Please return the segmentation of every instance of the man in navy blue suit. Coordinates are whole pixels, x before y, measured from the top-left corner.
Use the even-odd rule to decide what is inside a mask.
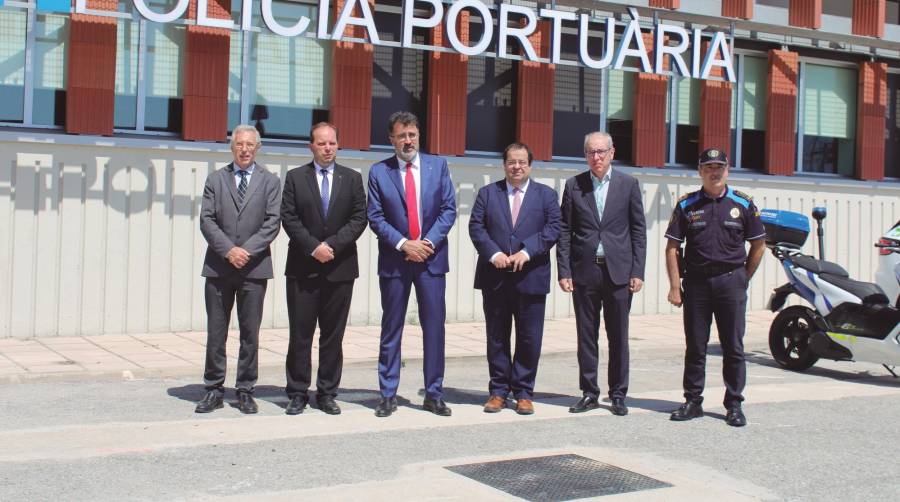
[[[375,411],[377,417],[389,417],[397,406],[396,394],[399,383],[401,338],[411,287],[415,287],[423,336],[425,397],[423,409],[440,416],[451,416],[451,409],[443,402],[443,385],[446,306],[445,302],[446,274],[449,270],[447,236],[456,219],[455,189],[445,160],[419,152],[419,126],[417,118],[409,112],[396,112],[389,117],[388,133],[396,155],[375,164],[370,168],[368,186],[368,218],[370,227],[378,238],[378,271],[382,308],[382,320],[378,369],[381,400]]]
[[[562,200],[562,224],[557,256],[559,284],[563,291],[573,293],[578,343],[577,352],[582,398],[568,410],[575,414],[599,408],[598,361],[598,341],[601,310],[603,314],[609,348],[608,382],[612,414],[626,416],[628,411],[625,401],[628,388],[629,368],[628,326],[632,296],[642,290],[646,252],[646,229],[641,190],[637,179],[611,166],[615,151],[611,136],[604,132],[594,132],[585,136],[584,151],[589,170],[567,179]]]
[[[478,253],[474,287],[482,290],[487,336],[487,351],[490,379],[489,385],[490,397],[484,407],[486,413],[497,413],[507,406],[507,397],[511,392],[516,400],[516,412],[523,415],[533,414],[533,394],[541,348],[546,296],[550,291],[550,251],[558,239],[561,219],[557,192],[550,187],[529,179],[533,154],[526,144],[514,143],[506,148],[503,155],[505,178],[479,190],[470,218],[469,233]],[[511,329],[513,319],[516,327],[515,350],[511,358]]]

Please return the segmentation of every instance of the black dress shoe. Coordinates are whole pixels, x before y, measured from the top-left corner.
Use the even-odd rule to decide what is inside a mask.
[[[378,405],[375,410],[375,417],[386,417],[390,416],[393,412],[397,410],[397,401],[395,396],[390,397],[383,397]]]
[[[597,398],[589,396],[584,396],[574,405],[569,408],[569,413],[580,413],[599,408],[599,403]]]
[[[670,420],[675,421],[687,421],[695,418],[699,418],[703,416],[703,409],[700,401],[687,401],[671,414]]]
[[[426,397],[423,404],[423,409],[436,415],[441,416],[451,416],[451,410],[445,403],[442,399],[432,399]]]
[[[747,420],[740,406],[734,406],[729,408],[726,415],[726,422],[729,426],[738,427],[742,427],[747,424]]]
[[[308,403],[308,396],[304,394],[302,395],[296,395],[292,397],[285,411],[286,415],[295,415],[303,413],[304,410]]]
[[[210,390],[201,401],[197,405],[195,409],[195,413],[209,413],[215,410],[223,407],[223,398],[221,394]]]
[[[323,396],[317,396],[317,402],[319,409],[327,414],[332,415],[338,415],[342,412],[340,408],[335,401],[333,397],[329,395]]]
[[[626,416],[629,410],[625,404],[624,398],[613,398],[611,401],[611,410],[614,415],[621,416]]]
[[[257,405],[249,392],[238,392],[238,406],[241,413],[248,414],[254,414],[258,412],[258,409]]]

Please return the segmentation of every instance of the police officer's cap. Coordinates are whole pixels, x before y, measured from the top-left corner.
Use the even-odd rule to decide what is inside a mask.
[[[702,152],[699,158],[699,164],[709,164],[713,163],[726,165],[728,164],[727,157],[726,153],[722,150],[715,148],[709,148]]]

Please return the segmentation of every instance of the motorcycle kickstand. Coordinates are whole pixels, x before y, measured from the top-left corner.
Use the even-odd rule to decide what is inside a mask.
[[[883,364],[883,367],[892,374],[894,378],[900,378],[894,370],[889,366],[885,364]]]

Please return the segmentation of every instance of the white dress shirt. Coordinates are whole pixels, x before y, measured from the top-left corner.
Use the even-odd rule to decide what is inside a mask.
[[[512,214],[516,189],[512,184],[507,181],[507,193],[510,210],[510,214]],[[530,183],[530,179],[526,179],[525,183],[520,187],[518,189],[521,193],[522,204],[524,204],[524,200],[528,187]],[[496,257],[502,252],[498,252],[490,257],[489,261],[493,263]],[[530,260],[530,256],[524,247],[521,251]],[[513,254],[511,250],[507,250],[510,252],[510,256]],[[523,217],[520,212],[519,217]],[[521,211],[521,205],[519,210]]]
[[[255,168],[255,161],[245,170],[246,176],[245,174],[247,186],[249,187],[251,177]],[[233,163],[234,171],[235,186],[239,188],[241,177],[238,173],[242,170],[236,163],[234,165]]]
[[[413,166],[412,172],[416,194],[416,202],[420,231],[420,239],[424,241],[424,233],[422,217],[422,206],[421,202],[422,198],[421,187],[421,168],[420,157],[417,153],[411,162]],[[404,188],[404,199],[405,197],[406,162],[397,156],[401,184]],[[408,239],[404,237],[396,244],[395,249],[400,250],[402,246]]]
[[[329,191],[328,198],[331,202],[331,194],[333,193],[334,179],[334,171],[335,165],[333,161],[329,166],[323,168],[327,170],[329,178]],[[317,183],[320,193],[321,198],[321,191],[323,176],[321,172],[323,167],[318,165],[315,161],[313,161]]]

